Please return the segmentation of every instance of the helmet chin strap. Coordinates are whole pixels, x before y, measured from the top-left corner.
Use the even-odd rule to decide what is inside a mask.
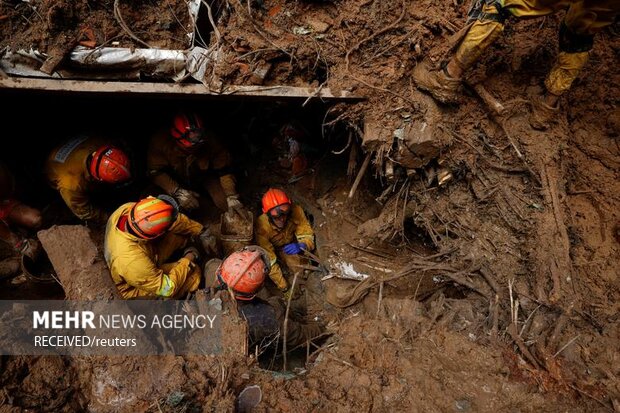
[[[91,174],[90,166],[92,162],[95,152],[93,152],[87,156],[86,159],[86,164],[87,178],[90,180],[95,180],[96,182],[96,178]]]

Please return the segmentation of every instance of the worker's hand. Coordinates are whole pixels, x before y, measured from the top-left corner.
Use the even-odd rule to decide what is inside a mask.
[[[283,248],[283,252],[287,254],[288,255],[295,255],[300,254],[303,250],[307,249],[307,245],[305,243],[299,242],[293,242],[295,243],[290,243],[285,245]]]
[[[288,302],[292,297],[293,290],[290,288],[288,286],[286,290],[282,290],[284,300]]]
[[[210,232],[210,230],[205,228],[205,229],[199,236],[200,241],[203,248],[206,253],[211,256],[218,256],[217,240],[215,236]]]
[[[16,250],[20,252],[21,254],[29,257],[34,260],[38,257],[41,252],[42,247],[39,241],[35,239],[24,238],[18,242],[15,246]]]
[[[198,261],[200,257],[200,253],[196,247],[190,246],[185,249],[183,253],[183,256],[193,262],[194,262]]]
[[[199,193],[179,187],[172,195],[178,202],[180,207],[186,210],[191,210],[195,209],[199,207]]]
[[[239,195],[231,195],[227,197],[227,205],[229,209],[233,209],[241,213],[243,210],[243,205],[240,201],[239,199]]]

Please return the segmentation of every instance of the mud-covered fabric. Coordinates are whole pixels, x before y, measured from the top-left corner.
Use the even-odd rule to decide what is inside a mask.
[[[82,220],[104,222],[107,213],[92,203],[92,192],[96,190],[96,183],[89,178],[87,161],[89,156],[105,143],[102,139],[83,136],[78,136],[57,147],[51,152],[46,161],[45,172],[50,185],[59,192],[63,200],[76,217]]]
[[[309,251],[315,249],[314,232],[301,206],[293,204],[290,215],[283,229],[278,229],[270,220],[267,214],[262,214],[257,220],[255,227],[256,241],[258,245],[267,251],[271,265],[270,278],[280,290],[287,290],[288,284],[282,272],[278,258],[281,253],[281,249],[287,244],[293,242],[303,242]],[[291,259],[297,261],[296,257]]]
[[[592,49],[594,40],[594,35],[590,34],[578,34],[566,26],[565,21],[561,25],[559,35],[559,49],[564,52],[571,53],[578,53],[590,51]]]
[[[538,17],[565,10],[566,14],[559,35],[561,52],[545,82],[548,91],[553,94],[560,95],[570,88],[571,84],[576,78],[587,61],[587,51],[592,48],[594,34],[612,23],[620,10],[620,0],[512,0],[479,0],[479,18],[472,25],[460,44],[455,56],[456,63],[465,71],[478,61],[485,50],[497,39],[504,29],[501,19],[483,19],[484,16],[504,13],[506,11],[519,18]]]
[[[248,324],[249,342],[251,348],[256,346],[263,347],[274,346],[279,338],[280,330],[280,326],[276,317],[276,313],[274,308],[266,302],[257,298],[250,301],[238,301],[238,308],[240,315],[246,319]]]
[[[104,246],[104,256],[114,282],[123,298],[150,297],[179,297],[190,291],[197,290],[200,281],[201,269],[186,258],[182,258],[175,262],[170,263],[166,262],[174,253],[184,247],[192,236],[196,236],[202,232],[203,226],[199,223],[190,219],[183,214],[179,214],[175,222],[164,236],[153,240],[144,240],[136,237],[118,228],[119,220],[128,213],[134,203],[127,203],[118,208],[111,216],[106,227]]]
[[[553,67],[549,73],[545,81],[545,85],[548,91],[553,94],[558,96],[569,90],[573,82],[577,77],[587,62],[589,56],[589,52],[573,53],[560,52],[557,57]]]
[[[274,297],[267,301],[257,298],[247,301],[237,301],[239,311],[248,322],[251,347],[257,346],[281,346],[283,342],[283,337],[285,314],[285,307],[278,298]],[[289,314],[289,318],[287,324],[287,346],[289,350],[301,345],[318,336],[323,332],[322,326],[315,322],[307,323],[297,320]]]
[[[484,22],[485,21],[493,21],[499,23],[503,23],[510,16],[510,12],[504,8],[501,0],[474,0],[468,12],[468,23],[476,20]]]
[[[167,129],[162,129],[152,137],[148,148],[147,161],[148,174],[151,178],[152,182],[171,195],[179,187],[198,189],[203,189],[207,178],[217,178],[226,196],[235,195],[236,191],[235,179],[232,173],[232,159],[229,152],[217,140],[214,136],[208,135],[204,146],[194,153],[189,153],[182,150],[170,135]]]
[[[512,14],[517,17],[536,17],[543,16],[560,11],[567,11],[564,20],[564,24],[574,33],[580,35],[593,35],[605,27],[613,23],[615,18],[620,10],[620,0],[503,0],[503,6]]]

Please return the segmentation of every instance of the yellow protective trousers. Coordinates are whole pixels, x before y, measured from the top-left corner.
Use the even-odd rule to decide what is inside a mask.
[[[455,57],[455,62],[464,70],[469,68],[480,59],[483,52],[497,39],[504,29],[503,16],[507,12],[514,16],[521,18],[541,17],[562,10],[567,10],[563,24],[569,37],[583,38],[587,39],[608,25],[612,24],[620,8],[620,0],[496,0],[486,0],[481,9],[481,16],[471,26],[458,48]],[[575,51],[571,50],[562,50],[557,56],[556,61],[545,82],[548,92],[556,95],[560,95],[569,89],[588,59],[588,50]]]

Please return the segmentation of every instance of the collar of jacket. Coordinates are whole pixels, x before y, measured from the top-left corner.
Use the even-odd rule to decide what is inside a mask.
[[[143,243],[149,242],[150,240],[137,237],[128,232],[123,230],[118,227],[118,224],[122,216],[128,215],[131,208],[135,203],[130,203],[123,209],[114,223],[114,231],[118,231],[119,235],[134,242]]]

